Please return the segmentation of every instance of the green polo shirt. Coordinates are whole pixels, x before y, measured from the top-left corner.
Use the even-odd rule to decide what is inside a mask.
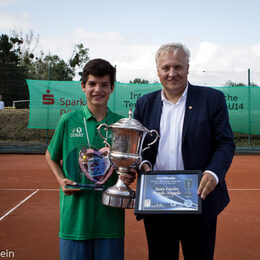
[[[60,227],[59,236],[64,239],[81,240],[99,238],[119,238],[124,236],[124,209],[114,208],[103,205],[101,201],[102,197],[102,191],[88,190],[82,190],[70,196],[66,196],[60,189]],[[106,117],[101,122],[97,122],[86,105],[84,108],[64,115],[60,119],[52,139],[48,148],[52,160],[58,162],[62,160],[63,170],[66,177],[69,178],[68,172],[69,168],[66,160],[75,148],[88,145],[86,129],[84,122],[85,117],[86,123],[89,140],[91,145],[97,149],[104,147],[104,144],[96,129],[99,124],[104,123],[110,125],[122,118],[120,115],[114,113],[109,110]],[[105,188],[114,185],[118,179],[118,175],[114,172],[110,177],[105,184]],[[85,183],[92,183],[86,177]],[[101,133],[106,136],[104,128]],[[111,143],[111,138],[107,138],[109,143]],[[108,137],[111,135],[109,130]]]

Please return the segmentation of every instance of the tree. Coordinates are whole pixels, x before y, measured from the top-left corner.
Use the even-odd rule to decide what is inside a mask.
[[[5,34],[0,35],[0,81],[1,93],[3,96],[6,106],[11,106],[14,100],[29,100],[29,94],[25,79],[50,80],[48,79],[61,81],[65,80],[68,81],[73,79],[76,74],[76,71],[80,70],[83,64],[89,60],[88,53],[89,49],[84,47],[82,43],[75,45],[73,51],[71,58],[67,62],[65,61],[57,55],[50,54],[46,55],[41,51],[36,54],[36,49],[39,42],[39,34],[35,37],[32,30],[24,36],[22,32],[18,33],[13,31],[12,38]]]
[[[69,61],[69,64],[72,69],[74,69],[74,75],[75,73],[76,67],[80,68],[83,65],[89,60],[89,56],[88,55],[89,49],[84,47],[85,46],[81,43],[74,46],[74,48],[72,56]],[[81,76],[82,74],[81,70],[78,74]]]
[[[149,81],[141,78],[136,78],[132,81],[129,81],[129,83],[134,84],[149,84]]]
[[[79,44],[74,47],[72,56],[67,63],[57,55],[53,55],[49,54],[45,56],[41,51],[41,57],[36,57],[32,56],[33,61],[27,61],[28,66],[27,69],[27,77],[32,79],[45,80],[67,81],[71,81],[76,74],[76,70],[80,68],[85,62],[89,60],[88,49],[84,48],[84,44]],[[81,75],[81,72],[78,74]],[[24,63],[26,64],[26,60]]]
[[[45,55],[41,50],[37,56],[36,52],[39,42],[39,35],[35,36],[32,30],[24,36],[22,32],[18,33],[13,31],[13,35],[18,38],[24,39],[21,47],[20,58],[20,65],[25,68],[26,74],[26,78],[32,79],[43,80],[48,80],[48,79],[61,81],[66,80],[72,80],[75,75],[76,75],[76,71],[81,69],[82,64],[88,61],[89,59],[88,53],[89,49],[84,47],[82,43],[75,45],[72,54],[71,58],[66,62],[56,54],[52,55],[51,53]]]
[[[233,86],[231,87],[240,86],[245,86],[245,84],[241,82],[234,82],[230,80],[226,81],[227,82],[223,85],[226,86]]]
[[[250,86],[255,86],[259,87],[258,84],[257,84],[253,82],[252,83],[251,81]]]
[[[36,57],[35,52],[39,42],[39,36],[38,34],[35,38],[33,31],[31,29],[28,33],[24,35],[22,31],[19,32],[15,31],[12,32],[13,37],[20,39],[21,43],[20,46],[19,59],[20,59],[19,63],[20,67],[24,68],[26,78],[33,78],[32,75],[33,74],[35,69],[33,64],[35,60],[38,60],[38,57]]]
[[[230,80],[229,80],[223,85],[226,86],[233,86],[231,87],[238,86],[246,86],[244,83],[240,82],[234,82]],[[252,82],[251,81],[250,86],[258,86],[256,83]]]
[[[27,86],[25,80],[25,73],[24,69],[20,66],[20,62],[21,44],[23,43],[22,39],[15,37],[10,37],[3,33],[0,37],[0,83],[1,93],[6,106],[12,106],[12,102],[15,100],[27,100],[29,96]]]
[[[52,55],[50,54],[46,56],[43,55],[32,62],[30,62],[30,66],[27,67],[27,78],[41,80],[49,80],[66,81],[70,81],[72,80],[74,76],[74,72],[72,68],[62,59],[57,55]]]

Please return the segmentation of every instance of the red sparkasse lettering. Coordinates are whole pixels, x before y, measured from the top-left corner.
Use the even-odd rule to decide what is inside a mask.
[[[60,116],[62,116],[62,115],[67,113],[72,112],[72,109],[61,109],[60,112]]]
[[[60,105],[63,106],[67,107],[74,106],[85,106],[87,103],[88,102],[81,98],[79,99],[66,99],[63,97],[61,98],[60,99]]]
[[[54,104],[54,96],[52,95],[44,94],[43,97],[43,104],[52,105]]]
[[[48,93],[50,93],[50,90],[46,90],[46,93],[48,94],[45,94],[42,96],[43,104],[48,105],[53,105],[54,103],[54,95]]]

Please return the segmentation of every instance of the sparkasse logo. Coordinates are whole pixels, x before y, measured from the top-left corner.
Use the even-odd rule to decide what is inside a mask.
[[[50,90],[46,90],[46,93],[48,94],[43,94],[42,98],[43,100],[43,104],[48,105],[53,105],[54,103],[54,95],[48,93],[50,93]]]

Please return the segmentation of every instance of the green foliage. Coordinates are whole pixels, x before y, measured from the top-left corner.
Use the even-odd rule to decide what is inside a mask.
[[[141,78],[136,78],[132,81],[129,81],[129,83],[134,84],[149,84],[149,81]]]
[[[72,70],[73,70],[74,76],[75,74],[76,68],[80,68],[85,65],[85,63],[89,60],[89,56],[88,55],[89,49],[84,47],[85,46],[81,43],[74,46],[74,48],[72,56],[69,61],[69,64]],[[82,74],[82,70],[77,74],[81,76]]]
[[[5,109],[0,111],[0,126],[4,125],[6,127],[0,127],[0,143],[32,143],[30,142],[37,143],[46,143],[46,129],[36,129],[28,128],[29,113],[29,109]],[[235,142],[237,147],[245,147],[249,146],[249,138],[248,134],[238,133],[234,133]],[[250,146],[260,146],[260,135],[251,135],[251,142]],[[49,129],[49,142],[55,130]]]
[[[5,127],[0,127],[0,143],[16,143],[14,144],[21,143],[46,143],[46,129],[32,129],[28,128],[29,114],[29,109],[4,109],[0,111],[0,125]],[[55,131],[51,129],[48,131],[49,141]]]
[[[29,100],[29,94],[25,79],[49,80],[66,81],[71,81],[77,72],[89,59],[88,53],[89,49],[84,47],[82,43],[75,45],[72,56],[68,62],[65,61],[57,55],[50,54],[46,55],[41,51],[37,55],[36,51],[39,41],[39,35],[35,36],[31,30],[25,37],[22,33],[13,32],[13,38],[3,33],[0,37],[0,81],[1,93],[6,106],[12,106],[12,102],[15,100]]]
[[[89,50],[88,48],[84,48],[84,46],[82,43],[80,44],[75,45],[71,59],[69,61],[69,65],[73,68],[77,67],[75,66],[80,66],[85,63],[89,60],[89,58],[88,54]]]
[[[257,86],[258,88],[258,84],[257,84],[253,82],[252,83],[251,81],[250,86]]]
[[[74,75],[74,70],[62,59],[59,56],[55,55],[47,55],[36,59],[35,61],[30,63],[27,67],[27,78],[31,79],[44,80],[70,81],[73,79]]]
[[[5,106],[12,106],[12,101],[15,100],[28,99],[29,94],[28,93],[28,89],[25,80],[25,73],[24,68],[20,66],[20,59],[19,54],[20,56],[22,40],[2,34],[0,37],[0,84],[1,94],[5,103]]]
[[[230,80],[226,81],[227,82],[223,85],[226,86],[233,86],[231,87],[240,86],[245,86],[245,84],[241,82],[234,82]]]
[[[234,82],[230,80],[229,80],[223,85],[226,86],[233,86],[231,87],[240,86],[246,86],[244,83],[240,82]],[[250,86],[258,86],[256,83],[252,82],[251,81]]]

